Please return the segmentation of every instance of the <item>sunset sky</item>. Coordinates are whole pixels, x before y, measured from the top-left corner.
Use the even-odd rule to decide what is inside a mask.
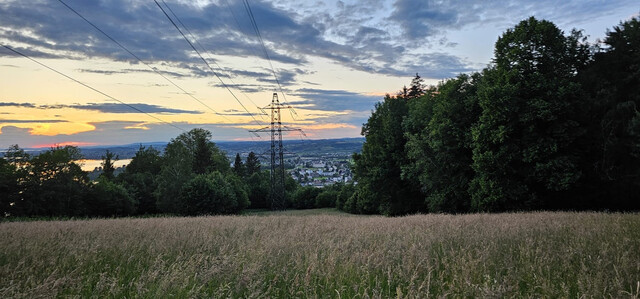
[[[156,70],[158,74],[114,43],[57,0],[12,1],[0,0],[0,45],[8,46],[103,93],[99,93],[0,46],[0,149],[16,143],[23,147],[50,146],[54,144],[103,145],[166,141],[191,128],[202,127],[212,131],[214,140],[260,140],[247,131],[268,125],[268,116],[260,116],[257,107],[267,106],[278,89],[270,65],[251,26],[251,22],[242,0],[165,1],[196,39],[189,37],[218,75],[221,81],[195,53],[153,0],[107,0],[99,1],[63,0],[72,8]],[[394,94],[418,72],[430,84],[464,73],[480,70],[490,63],[496,39],[506,30],[529,16],[550,20],[567,33],[573,28],[583,29],[591,42],[604,38],[606,29],[639,14],[639,1],[436,1],[426,0],[302,1],[280,0],[263,1],[249,0],[250,7],[288,103],[296,107],[297,116],[284,112],[284,121],[305,131],[309,138],[357,137],[374,104],[387,93]],[[111,99],[104,94],[135,107],[143,113]],[[255,114],[256,122],[249,116],[242,105]],[[223,85],[231,88],[241,105]],[[296,133],[287,138],[301,138]]]

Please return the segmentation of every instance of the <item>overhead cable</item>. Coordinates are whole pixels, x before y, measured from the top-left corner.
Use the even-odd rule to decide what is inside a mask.
[[[204,52],[208,57],[218,68],[222,73],[223,69],[208,53],[206,49],[191,32],[188,28],[174,12],[172,8],[163,0],[162,0],[163,4],[168,8],[170,13],[175,17],[178,22],[186,31],[189,35]],[[242,91],[243,90],[238,89],[256,108],[261,109],[247,94]],[[231,77],[229,75],[229,79],[233,85],[237,86],[238,84],[235,83]],[[262,119],[262,114],[259,114]]]
[[[186,130],[164,120],[159,118],[136,107],[132,105],[126,103],[97,89],[89,85],[67,75],[41,62],[6,45],[1,45],[5,48],[9,50],[42,66],[62,76],[98,93],[110,99],[126,106],[141,113],[143,113],[152,118],[175,128],[184,132],[188,132]]]
[[[156,4],[171,23],[178,31],[184,39],[191,47],[205,64],[211,70],[221,83],[229,92],[233,97],[240,105],[251,117],[258,125],[262,125],[237,97],[229,87],[222,79],[219,75],[211,66],[187,37],[171,17],[167,13],[163,7],[159,4],[157,0],[153,0]]]
[[[77,11],[71,7],[62,0],[57,0],[99,32],[105,36],[117,45],[151,70],[160,76],[187,95],[207,108],[213,112],[214,114],[219,115],[231,122],[231,120],[208,105],[196,97],[192,94],[188,92],[164,75],[155,68],[151,66],[123,45],[86,18],[81,14]]]
[[[287,105],[286,95],[285,94],[280,83],[276,72],[273,66],[272,61],[269,55],[263,39],[260,32],[256,21],[249,3],[248,0],[243,0],[244,7],[250,19],[251,24],[254,31],[262,47],[263,52],[270,65],[272,72],[280,92],[283,96],[283,103]],[[297,115],[297,114],[294,108],[289,109],[293,114]]]

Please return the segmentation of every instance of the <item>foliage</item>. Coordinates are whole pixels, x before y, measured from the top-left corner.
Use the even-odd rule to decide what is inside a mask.
[[[16,215],[33,216],[78,216],[86,214],[87,210],[84,199],[88,190],[88,176],[75,161],[80,160],[82,156],[79,149],[73,146],[52,148],[30,159],[25,166],[24,172],[25,176],[21,183],[23,188],[15,204]]]
[[[337,198],[338,198],[339,192],[340,191],[330,188],[323,188],[322,192],[321,192],[316,196],[315,203],[315,208],[322,208],[335,207]]]
[[[16,201],[19,189],[18,181],[17,172],[16,166],[11,164],[6,160],[0,158],[0,196],[0,218],[4,217],[6,215],[12,215],[12,204]]]
[[[626,210],[640,209],[637,195],[640,191],[640,99],[637,89],[640,84],[640,19],[636,17],[622,23],[607,34],[603,48],[589,46],[581,31],[573,30],[567,36],[551,22],[530,17],[505,32],[496,42],[494,62],[481,72],[446,80],[435,86],[423,89],[419,75],[395,97],[387,96],[376,105],[362,132],[366,139],[361,154],[354,154],[356,191],[348,197],[339,196],[336,202],[338,208],[354,213],[377,213],[392,215],[429,211],[436,212],[506,211],[541,209],[603,209]]]
[[[308,209],[315,208],[316,200],[317,196],[321,193],[321,189],[311,186],[306,186],[298,188],[294,193],[293,192],[291,206],[296,209]]]
[[[252,150],[248,155],[246,161],[245,166],[246,174],[248,177],[260,171],[261,166],[260,162],[258,158]]]
[[[236,213],[250,205],[248,193],[264,204],[268,195],[268,176],[263,173],[255,173],[246,180],[252,185],[250,189],[244,180],[231,172],[228,161],[224,154],[210,141],[211,133],[202,129],[195,129],[174,138],[167,146],[163,156],[152,147],[146,148],[141,146],[124,172],[115,177],[113,163],[118,157],[108,150],[103,157],[103,173],[97,181],[90,183],[87,175],[76,162],[83,158],[78,148],[72,146],[56,147],[32,157],[16,145],[11,147],[0,161],[0,217],[75,217],[92,216],[107,217],[157,213],[161,212],[177,214],[221,214]],[[295,189],[297,183],[287,180],[286,185],[290,193]]]
[[[101,164],[102,168],[102,172],[101,176],[109,180],[113,180],[114,178],[114,174],[115,168],[113,163],[117,161],[119,157],[113,153],[108,150],[107,149],[105,155],[101,157],[103,161]]]
[[[412,81],[408,92],[406,96],[406,98],[416,98],[420,97],[425,94],[425,88],[424,81],[416,72],[416,75]]]
[[[587,50],[574,41],[580,36],[566,37],[552,22],[535,20],[532,16],[506,32],[496,43],[494,65],[486,70],[478,90],[478,100],[481,110],[479,121],[473,126],[473,167],[476,173],[470,187],[472,209],[482,211],[497,211],[541,208],[550,202],[564,199],[562,191],[570,190],[582,175],[574,148],[574,141],[582,134],[575,111],[579,111],[580,85],[576,79],[576,70],[582,69],[585,60],[575,52],[587,56]]]
[[[139,149],[125,169],[125,173],[144,173],[155,174],[159,173],[162,165],[162,159],[159,151],[153,148],[152,146],[147,148],[141,145]]]
[[[346,208],[346,203],[353,194],[354,194],[355,190],[355,186],[353,183],[349,183],[341,186],[337,197],[335,205],[337,209],[345,211],[349,209]]]
[[[233,170],[236,175],[240,177],[244,177],[245,175],[245,165],[244,165],[240,156],[237,152],[234,162]]]
[[[122,216],[128,216],[136,213],[137,203],[127,190],[125,187],[104,177],[99,179],[97,183],[92,186],[92,191],[90,195],[87,199],[87,203],[89,207],[89,214],[95,216],[107,217]]]
[[[268,195],[270,191],[270,182],[269,173],[265,171],[260,172],[256,172],[252,174],[245,179],[248,191],[248,195],[250,203],[250,208],[255,209],[267,209],[271,208],[271,204],[268,200]]]
[[[194,178],[184,185],[180,194],[181,208],[182,213],[188,215],[215,214],[229,214],[236,213],[249,206],[248,196],[240,179],[234,175],[229,175],[225,177],[222,173],[215,171],[209,174],[204,174],[196,175]]]
[[[421,210],[422,206],[418,187],[401,177],[402,167],[409,164],[405,150],[406,140],[401,123],[408,113],[408,99],[401,97],[392,97],[387,95],[382,103],[377,103],[371,116],[363,126],[362,133],[366,139],[363,145],[362,153],[353,155],[355,163],[354,177],[358,182],[356,193],[360,193],[354,199],[358,201],[355,205],[362,207],[356,210],[360,213],[381,213],[387,215],[395,215],[404,214]]]
[[[162,166],[158,179],[158,189],[155,191],[158,199],[157,205],[159,210],[166,213],[180,213],[183,209],[177,199],[180,198],[182,187],[195,176],[201,174],[207,174],[216,171],[226,174],[230,171],[229,161],[226,157],[217,147],[214,143],[210,141],[212,135],[209,131],[202,129],[192,129],[191,131],[181,134],[172,140],[165,149]]]
[[[178,199],[181,191],[184,184],[191,180],[194,175],[192,171],[193,160],[193,153],[185,146],[179,142],[170,142],[165,149],[161,169],[157,179],[158,187],[155,192],[157,199],[157,207],[161,212],[168,213],[180,213],[181,209]]]
[[[137,214],[153,214],[158,212],[156,195],[154,193],[158,186],[158,175],[161,169],[163,160],[159,152],[152,147],[146,148],[141,146],[131,161],[126,167],[124,172],[117,177],[118,181],[122,183],[132,197],[134,201],[138,203]]]
[[[300,188],[299,184],[289,175],[285,174],[284,184],[285,192],[285,204],[291,203],[293,194]]]
[[[581,76],[588,94],[584,120],[589,132],[583,141],[585,159],[593,166],[585,169],[586,177],[583,183],[583,196],[591,202],[588,208],[628,209],[638,208],[637,195],[640,191],[640,99],[638,89],[640,85],[640,18],[635,17],[620,24],[607,33],[607,36],[603,42],[604,48],[595,54],[593,61]]]
[[[411,162],[403,167],[403,175],[414,183],[421,185],[422,193],[426,195],[425,202],[429,212],[463,212],[469,210],[469,196],[467,192],[470,182],[474,175],[472,167],[471,134],[470,128],[478,120],[479,110],[476,98],[476,87],[481,77],[480,73],[471,75],[461,75],[454,79],[444,81],[436,87],[428,90],[427,95],[411,102],[409,115],[404,121],[405,134],[408,140],[406,145],[408,158]]]

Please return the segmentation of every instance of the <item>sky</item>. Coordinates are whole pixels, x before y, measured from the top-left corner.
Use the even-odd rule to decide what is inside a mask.
[[[49,147],[55,145],[109,145],[165,141],[193,128],[204,128],[212,131],[214,140],[269,140],[267,133],[256,136],[248,131],[268,127],[270,120],[269,111],[260,109],[269,105],[276,91],[281,102],[294,108],[282,111],[282,121],[290,127],[301,128],[309,139],[358,137],[375,104],[387,94],[395,94],[418,73],[430,85],[463,73],[477,72],[491,63],[494,43],[503,32],[529,16],[552,21],[567,34],[574,28],[582,30],[592,44],[604,38],[607,30],[623,21],[638,15],[640,8],[637,0],[523,1],[362,0],[358,1],[236,0],[157,1],[198,50],[206,63],[198,55],[153,0],[39,0],[27,1],[0,0],[0,45],[9,47],[38,62],[21,56],[0,46],[0,149],[15,144],[25,147]],[[248,3],[264,46],[255,33],[246,3]],[[303,139],[297,131],[285,134],[286,139]],[[71,9],[96,26],[99,32]]]

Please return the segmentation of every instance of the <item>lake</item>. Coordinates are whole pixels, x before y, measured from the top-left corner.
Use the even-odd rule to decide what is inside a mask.
[[[97,167],[101,167],[102,160],[97,160],[85,159],[83,160],[77,160],[76,163],[80,164],[82,170],[87,171],[92,171]],[[114,162],[114,167],[116,168],[128,165],[131,161],[131,159],[121,159]]]

